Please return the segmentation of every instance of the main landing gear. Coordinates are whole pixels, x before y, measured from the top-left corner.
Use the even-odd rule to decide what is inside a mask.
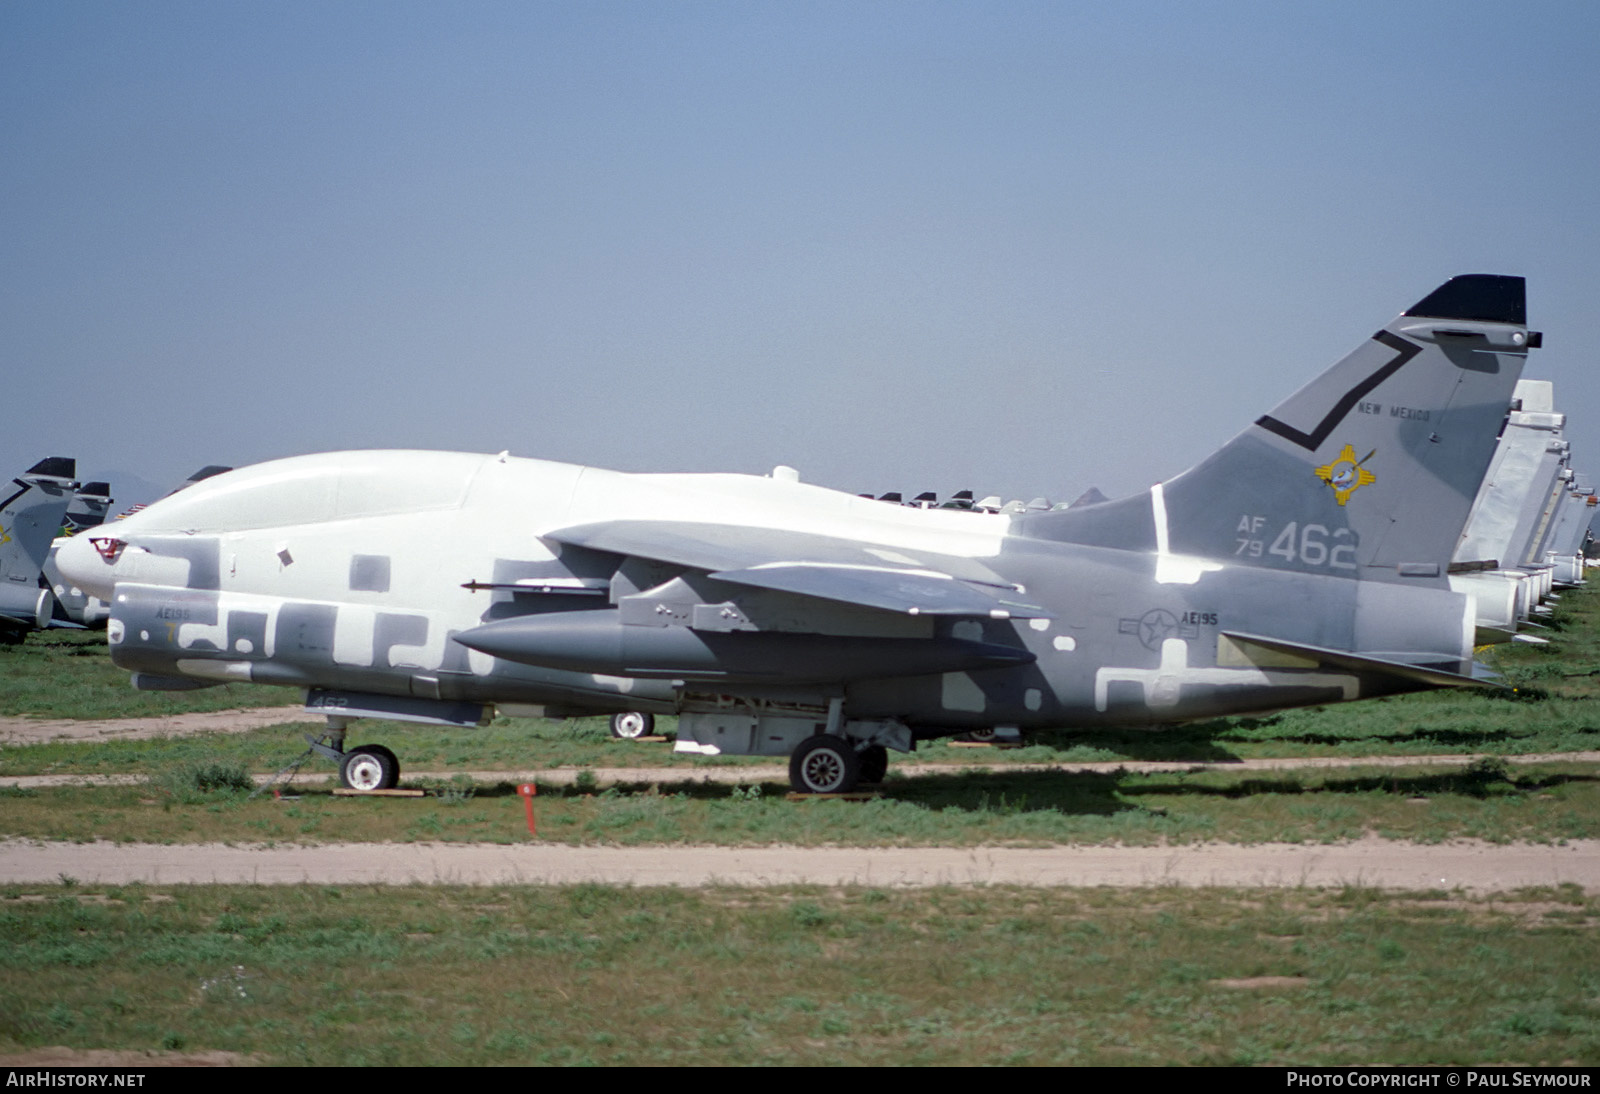
[[[328,716],[328,733],[322,738],[307,738],[313,751],[339,765],[341,784],[347,788],[360,791],[369,791],[393,789],[399,782],[400,764],[394,753],[385,746],[368,744],[345,750],[344,743],[349,719],[335,716]]]
[[[834,735],[822,734],[806,738],[791,754],[789,768],[791,787],[796,793],[819,794],[849,793],[861,784],[876,784],[882,781],[888,769],[888,751],[883,745],[872,744],[858,750],[851,741]]]
[[[875,785],[882,782],[888,770],[888,745],[908,752],[914,745],[914,737],[906,725],[898,720],[871,720],[845,719],[842,697],[833,697],[828,703],[825,725],[815,725],[821,732],[801,738],[791,753],[789,771],[791,786],[795,792],[810,794],[839,794],[852,792],[861,784]]]
[[[801,701],[691,694],[679,712],[676,751],[704,755],[742,755],[787,756],[789,780],[794,793],[813,795],[846,794],[860,786],[881,784],[887,772],[890,752],[910,753],[916,746],[916,733],[905,721],[894,717],[846,717],[844,696],[837,695]]]
[[[817,794],[845,793],[854,788],[860,778],[860,760],[856,749],[845,739],[827,733],[806,738],[791,754],[789,769],[791,785],[797,792]]]

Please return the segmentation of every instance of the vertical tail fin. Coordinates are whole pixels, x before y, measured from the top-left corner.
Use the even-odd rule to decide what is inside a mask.
[[[77,491],[65,514],[64,529],[68,535],[105,523],[109,509],[114,500],[108,483],[101,481],[84,483]]]
[[[1486,471],[1528,350],[1540,346],[1540,334],[1526,329],[1524,279],[1475,273],[1449,280],[1194,468],[1142,496],[1020,520],[1017,531],[1027,535],[1251,565],[1387,581],[1444,581],[1450,559]]]
[[[29,471],[9,483],[0,497],[0,616],[26,622],[38,620],[41,611],[47,621],[47,593],[39,588],[39,575],[75,490],[75,461],[54,456],[35,464]]]

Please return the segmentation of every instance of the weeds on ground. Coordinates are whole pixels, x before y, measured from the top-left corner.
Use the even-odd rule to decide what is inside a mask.
[[[164,791],[173,800],[187,805],[206,804],[220,798],[232,798],[254,790],[255,782],[242,764],[214,761],[199,761],[174,766],[149,779],[151,785]]]
[[[1499,842],[1588,838],[1600,829],[1600,772],[1585,764],[1522,765],[1491,758],[1463,767],[1297,769],[1263,774],[1214,769],[1173,772],[956,772],[890,779],[878,800],[792,802],[783,784],[676,782],[669,771],[659,783],[545,787],[534,800],[539,841],[569,844],[668,844],[921,846],[1044,845],[1116,842],[1141,845],[1217,840],[1240,842],[1346,841],[1376,834],[1425,842],[1470,838]],[[0,818],[0,836],[168,842],[203,840],[298,842],[425,840],[519,842],[527,840],[525,806],[511,781],[429,780],[431,794],[422,798],[345,798],[322,786],[294,788],[288,799],[248,794],[244,769],[221,764],[215,777],[184,767],[157,780],[164,793],[152,796],[147,787],[52,787],[10,792]]]

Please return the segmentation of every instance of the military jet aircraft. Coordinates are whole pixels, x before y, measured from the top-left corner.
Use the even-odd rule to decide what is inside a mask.
[[[513,457],[406,451],[346,452],[289,458],[214,476],[123,521],[76,536],[60,552],[62,573],[110,601],[112,658],[146,688],[245,680],[307,688],[307,709],[330,717],[323,749],[352,786],[383,787],[397,779],[397,758],[382,745],[344,749],[348,721],[370,716],[473,725],[492,714],[678,713],[680,749],[787,755],[797,790],[834,793],[883,776],[889,750],[910,751],[918,740],[982,730],[1157,724],[1479,683],[1472,659],[1473,601],[1449,588],[1447,566],[1494,449],[1527,353],[1542,340],[1527,328],[1522,278],[1468,274],[1444,283],[1191,470],[1132,498],[1013,514],[896,506],[803,483],[789,467],[768,475],[628,474]]]
[[[55,602],[50,591],[40,585],[41,571],[70,504],[76,496],[75,460],[55,456],[39,461],[24,474],[12,480],[0,505],[0,644],[21,644],[30,630],[48,627]]]

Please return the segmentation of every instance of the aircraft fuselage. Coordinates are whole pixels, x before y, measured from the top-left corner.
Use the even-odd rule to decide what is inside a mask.
[[[223,475],[64,545],[60,562],[81,586],[111,601],[110,641],[115,664],[150,677],[268,683],[445,701],[540,707],[554,713],[712,708],[742,694],[809,709],[841,696],[852,718],[899,720],[925,736],[999,725],[1034,727],[1159,723],[1333,701],[1404,689],[1404,684],[1242,646],[1227,635],[1239,630],[1329,649],[1431,650],[1451,666],[1470,658],[1467,600],[1441,589],[1371,585],[1313,573],[1190,564],[1153,552],[1082,546],[1016,536],[1010,516],[899,507],[783,479],[733,475],[634,475],[527,459],[430,452],[367,452],[297,457]],[[891,567],[933,553],[983,566],[1044,611],[1028,618],[897,612],[719,581],[694,568],[657,563],[632,569],[618,554],[549,541],[548,533],[601,519],[727,525],[773,533],[849,538]],[[517,660],[468,648],[456,636],[507,620],[523,629]],[[112,539],[122,543],[113,559],[91,544]]]

